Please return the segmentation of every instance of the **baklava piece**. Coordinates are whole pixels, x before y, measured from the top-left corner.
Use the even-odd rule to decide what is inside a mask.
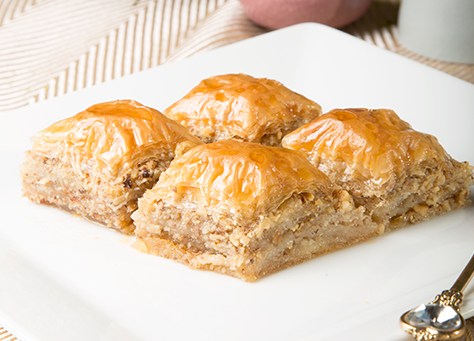
[[[304,152],[311,163],[327,175],[334,182],[350,193],[354,198],[356,206],[364,206],[374,221],[378,223],[382,232],[427,219],[432,216],[439,215],[464,206],[469,202],[469,188],[473,183],[473,168],[466,162],[457,162],[443,148],[434,136],[416,131],[406,122],[400,119],[392,110],[344,109],[335,109],[323,115],[285,137],[282,143],[285,147]]]
[[[137,227],[135,247],[144,252],[172,259],[193,268],[211,270],[233,276],[249,282],[320,255],[359,243],[377,235],[377,225],[366,216],[363,207],[356,209],[349,194],[338,189],[325,175],[310,164],[303,154],[280,147],[269,147],[258,144],[228,140],[196,147],[173,161],[167,171],[163,173],[158,183],[139,200],[139,208],[132,216]]]
[[[212,77],[204,80],[183,98],[164,111],[165,115],[186,127],[204,142],[209,143],[222,140],[233,139],[273,146],[280,145],[282,137],[299,127],[307,123],[321,114],[321,107],[313,101],[290,90],[277,81],[263,78],[258,79],[245,74],[229,74]]]
[[[130,215],[137,207],[137,200],[158,181],[160,175],[168,166],[177,153],[182,153],[202,142],[177,123],[167,118],[158,111],[129,100],[123,100],[95,105],[76,115],[53,124],[33,137],[33,146],[31,151],[26,152],[26,159],[21,168],[21,175],[24,195],[34,202],[54,205],[93,221],[129,234],[133,232],[134,226]]]

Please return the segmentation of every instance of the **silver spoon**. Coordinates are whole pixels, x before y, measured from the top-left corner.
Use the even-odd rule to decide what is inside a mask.
[[[400,321],[400,325],[403,330],[413,336],[417,341],[428,340],[452,340],[463,336],[466,330],[465,322],[460,313],[460,305],[462,304],[463,290],[466,288],[474,274],[474,254],[469,262],[453,285],[450,290],[445,290],[439,295],[437,295],[433,301],[427,304],[423,304],[414,309],[408,311],[401,316]]]

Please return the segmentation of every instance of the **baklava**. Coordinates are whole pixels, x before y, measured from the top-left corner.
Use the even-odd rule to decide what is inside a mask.
[[[385,109],[374,110],[362,109],[334,109],[288,135],[281,141],[284,147],[304,152],[312,164],[327,175],[331,180],[349,192],[354,198],[356,206],[364,206],[374,221],[378,223],[382,232],[427,219],[432,216],[439,215],[464,206],[469,202],[469,187],[473,185],[473,168],[466,162],[458,162],[447,153],[434,136],[416,131],[393,111]]]
[[[157,182],[160,175],[169,165],[173,157],[203,143],[185,128],[156,110],[142,105],[134,101],[124,100],[94,105],[79,114],[56,123],[33,136],[33,148],[26,153],[26,159],[21,168],[21,175],[24,195],[34,202],[54,205],[91,220],[128,234],[133,233],[134,227],[130,214],[137,209],[137,199]]]
[[[365,214],[363,207],[355,208],[351,196],[333,184],[328,177],[309,163],[304,154],[280,147],[270,147],[259,144],[227,140],[196,147],[173,161],[152,190],[147,191],[139,201],[139,208],[132,216],[137,227],[134,246],[143,252],[169,258],[193,268],[211,270],[233,276],[248,281],[253,281],[280,270],[320,255],[359,243],[377,235],[377,225]]]
[[[321,114],[321,107],[313,101],[299,94],[292,91],[277,81],[264,78],[256,78],[243,74],[228,74],[213,77],[203,80],[185,96],[164,111],[165,115],[186,127],[204,142],[209,143],[229,139],[235,139],[248,142],[260,143],[265,145],[276,146],[280,145],[283,136],[317,117]]]

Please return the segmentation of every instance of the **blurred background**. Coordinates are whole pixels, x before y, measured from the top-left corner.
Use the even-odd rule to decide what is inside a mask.
[[[6,111],[91,86],[159,65],[259,35],[280,27],[303,21],[319,21],[328,24],[368,42],[403,55],[467,81],[474,84],[474,65],[444,62],[420,56],[404,47],[399,42],[397,24],[400,0],[241,0],[188,0],[0,0],[0,111]],[[268,27],[262,27],[250,20],[246,13],[256,21]],[[287,4],[273,7],[271,2]],[[313,9],[311,13],[305,6],[309,4]],[[281,9],[271,11],[267,8]]]

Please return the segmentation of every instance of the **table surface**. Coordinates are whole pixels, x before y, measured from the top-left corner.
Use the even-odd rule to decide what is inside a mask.
[[[250,22],[243,12],[237,0],[130,0],[124,1],[106,0],[98,2],[93,0],[0,0],[0,92],[0,113],[115,79],[130,74],[259,35],[269,31]],[[415,54],[402,46],[397,39],[397,18],[400,0],[374,0],[368,10],[358,21],[340,29],[346,32],[378,46],[392,51],[474,84],[474,65],[450,63],[431,59]],[[0,325],[0,341],[19,340]],[[470,328],[465,340],[473,340],[474,324],[472,319],[467,322]]]

